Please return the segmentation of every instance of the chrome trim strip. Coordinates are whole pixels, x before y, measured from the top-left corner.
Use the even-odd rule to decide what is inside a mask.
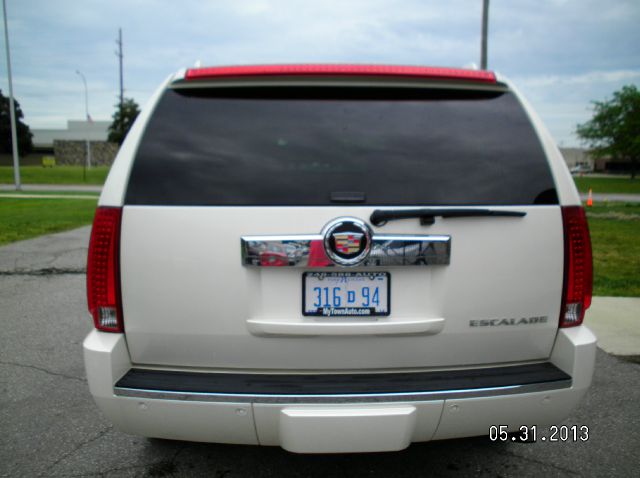
[[[242,264],[246,266],[259,267],[304,267],[323,268],[337,266],[326,255],[324,247],[324,238],[322,234],[312,235],[252,236],[241,236],[241,250]],[[405,235],[381,234],[372,236],[371,250],[367,258],[356,265],[379,267],[417,265],[446,265],[450,264],[451,242],[451,237],[446,235]]]
[[[565,389],[572,387],[572,379],[521,385],[514,385],[501,387],[423,392],[360,394],[338,394],[304,395],[287,394],[279,395],[265,394],[261,395],[222,393],[178,392],[114,387],[114,395],[122,397],[186,401],[215,402],[258,403],[284,404],[311,403],[315,404],[326,403],[355,403],[388,402],[421,401],[491,397]]]
[[[451,240],[450,236],[440,235],[373,235],[371,252],[364,262],[374,266],[415,265],[448,265],[450,261]]]
[[[306,267],[309,261],[310,253],[312,247],[321,249],[324,254],[323,243],[323,237],[318,234],[314,235],[294,235],[272,236],[247,236],[241,237],[241,246],[242,264],[246,266],[269,267]]]

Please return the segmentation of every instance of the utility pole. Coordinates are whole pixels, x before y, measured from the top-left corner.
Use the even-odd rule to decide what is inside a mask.
[[[17,191],[21,190],[21,182],[19,165],[18,146],[15,111],[15,106],[12,83],[12,78],[10,54],[9,40],[7,19],[6,0],[3,0],[4,33],[5,39],[9,94],[9,105],[10,111],[11,133],[12,143],[13,163],[15,188]]]
[[[488,24],[489,0],[483,0],[482,26],[481,51],[481,64],[480,68],[483,70],[487,70],[487,46]]]
[[[115,41],[118,46],[118,50],[116,53],[119,59],[119,79],[120,91],[119,95],[120,113],[122,116],[122,112],[124,100],[123,92],[124,94],[123,79],[123,67],[122,34],[122,30],[123,29],[119,28],[118,40]]]

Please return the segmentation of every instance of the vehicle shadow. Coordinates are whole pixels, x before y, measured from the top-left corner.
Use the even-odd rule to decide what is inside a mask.
[[[147,445],[149,454],[167,457],[161,461],[151,465],[146,470],[146,476],[162,477],[167,476],[210,476],[219,478],[235,476],[260,477],[337,477],[350,476],[389,477],[444,476],[507,476],[522,473],[530,463],[522,462],[522,458],[510,452],[509,447],[526,447],[526,444],[505,444],[492,442],[486,437],[471,438],[414,444],[404,451],[385,453],[302,455],[290,453],[278,447],[239,446],[193,443],[151,439]]]

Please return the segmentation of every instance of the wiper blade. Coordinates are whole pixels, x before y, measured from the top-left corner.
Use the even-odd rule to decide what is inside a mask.
[[[430,209],[409,209],[387,210],[376,210],[371,214],[370,219],[371,223],[375,226],[382,226],[391,220],[414,218],[419,218],[421,225],[433,225],[436,217],[450,218],[498,216],[501,217],[524,217],[527,212],[484,209],[457,208],[439,209],[428,208]]]

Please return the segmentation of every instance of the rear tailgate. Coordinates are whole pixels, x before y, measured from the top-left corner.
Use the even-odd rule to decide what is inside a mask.
[[[133,362],[143,364],[256,369],[339,369],[452,366],[547,358],[556,333],[562,283],[562,231],[559,207],[529,207],[523,219],[487,218],[441,220],[429,229],[429,234],[451,235],[451,264],[438,266],[404,266],[348,269],[390,272],[391,278],[390,316],[378,318],[319,318],[302,316],[302,273],[308,269],[291,267],[246,267],[241,265],[240,236],[251,234],[314,233],[337,215],[334,207],[307,209],[299,208],[125,207],[122,229],[122,285],[126,334]],[[439,333],[420,335],[378,335],[373,331],[361,336],[300,335],[290,326],[291,336],[256,336],[249,331],[249,320],[269,319],[287,324],[326,321],[360,324],[364,321],[397,323],[428,318],[445,318],[444,327]],[[417,220],[390,223],[384,232],[425,234]],[[372,208],[341,208],[341,213],[366,219]]]
[[[156,108],[133,165],[122,218],[121,275],[125,329],[132,360],[138,364],[211,368],[332,370],[467,366],[547,358],[557,330],[563,278],[562,218],[547,162],[536,135],[517,100],[509,92],[444,89],[302,88],[272,89],[169,89]],[[450,236],[449,264],[336,267],[330,270],[293,263],[274,268],[243,264],[240,238],[250,236],[317,235],[328,222],[347,215],[367,222],[374,209],[408,206],[486,208],[527,213],[524,217],[486,217],[439,219],[432,225],[421,225],[417,219],[396,220],[373,230],[374,234]],[[378,317],[312,317],[303,315],[303,272],[322,270],[388,272],[390,280],[389,315]],[[300,324],[319,324],[323,327],[300,328]],[[360,198],[358,206],[347,203],[354,198]]]

